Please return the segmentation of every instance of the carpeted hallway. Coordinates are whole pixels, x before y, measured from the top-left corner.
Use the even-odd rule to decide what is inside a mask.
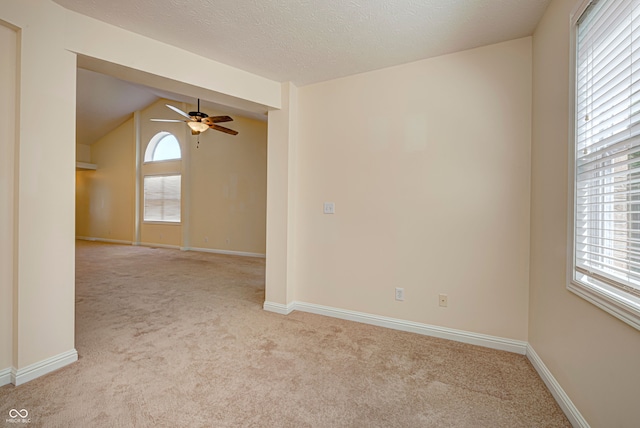
[[[76,290],[76,347],[80,357],[77,363],[18,387],[8,385],[0,388],[0,419],[3,423],[11,409],[28,409],[31,426],[60,427],[423,427],[561,427],[571,426],[525,356],[299,312],[284,316],[263,311],[264,291],[264,259],[259,259],[77,241]]]

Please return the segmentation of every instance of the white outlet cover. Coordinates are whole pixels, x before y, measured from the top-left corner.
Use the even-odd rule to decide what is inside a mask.
[[[443,307],[447,307],[448,305],[448,295],[444,294],[439,294],[439,306]]]
[[[323,210],[324,214],[335,214],[335,206],[334,202],[325,202],[323,206]]]

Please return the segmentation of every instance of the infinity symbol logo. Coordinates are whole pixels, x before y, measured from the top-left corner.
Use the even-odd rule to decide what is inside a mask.
[[[11,409],[9,412],[9,417],[12,418],[26,418],[28,415],[28,411],[25,409],[18,410],[14,409]]]

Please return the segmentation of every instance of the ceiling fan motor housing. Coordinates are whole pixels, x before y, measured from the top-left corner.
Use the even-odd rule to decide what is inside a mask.
[[[193,118],[198,121],[200,121],[203,119],[208,117],[208,115],[199,111],[197,112],[191,112],[187,113]]]

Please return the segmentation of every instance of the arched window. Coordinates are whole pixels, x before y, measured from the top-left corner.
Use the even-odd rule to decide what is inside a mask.
[[[161,174],[154,171],[154,175],[149,175],[146,171],[143,180],[143,188],[144,202],[143,221],[148,222],[162,222],[179,223],[181,219],[181,176],[180,171],[181,167],[174,164],[169,164],[164,166]],[[176,160],[181,160],[181,150],[179,140],[172,134],[163,130],[152,137],[145,151],[144,162],[152,162]]]
[[[156,134],[150,141],[146,148],[144,160],[146,162],[150,162],[181,159],[181,152],[180,145],[176,137],[171,133],[163,131]]]

